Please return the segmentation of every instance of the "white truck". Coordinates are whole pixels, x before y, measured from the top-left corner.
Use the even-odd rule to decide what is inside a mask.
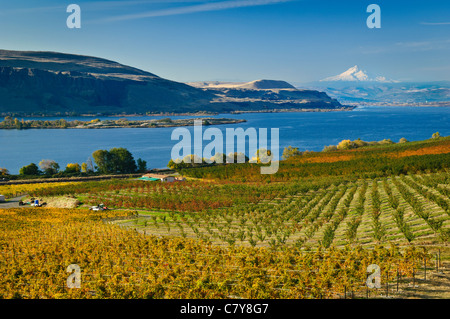
[[[97,206],[93,206],[89,208],[89,210],[98,211],[110,210],[107,208],[109,207],[107,207],[102,204],[101,204]]]

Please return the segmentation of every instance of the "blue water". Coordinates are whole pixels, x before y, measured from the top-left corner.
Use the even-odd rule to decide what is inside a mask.
[[[346,112],[265,113],[233,114],[221,114],[216,117],[247,119],[247,122],[234,125],[224,125],[216,126],[224,133],[226,128],[279,128],[280,156],[284,147],[291,145],[302,150],[321,151],[325,145],[335,145],[343,139],[361,139],[367,141],[376,141],[388,138],[396,142],[403,137],[411,141],[427,139],[437,130],[443,136],[450,136],[450,108],[442,107],[361,107],[352,111]],[[141,158],[147,161],[149,168],[165,168],[171,156],[172,147],[179,141],[171,141],[171,135],[174,128],[165,128],[131,129],[123,128],[121,129],[104,129],[98,130],[64,129],[0,130],[0,166],[8,169],[11,173],[16,174],[22,166],[45,159],[55,160],[63,168],[69,163],[83,163],[96,149],[109,149],[115,147],[124,147],[131,151],[136,159]],[[138,119],[153,119],[159,117],[142,117]]]

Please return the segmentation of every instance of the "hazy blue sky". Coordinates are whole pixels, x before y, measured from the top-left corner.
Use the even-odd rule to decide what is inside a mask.
[[[230,81],[247,81],[264,78],[284,80],[295,83],[317,80],[340,73],[356,64],[369,72],[400,80],[450,80],[450,1],[438,0],[417,1],[375,0],[330,0],[231,0],[227,1],[187,0],[97,1],[75,0],[68,1],[54,0],[30,0],[10,1],[0,0],[0,48],[16,50],[44,50],[91,55],[106,58],[146,70],[166,78],[178,81],[219,80]],[[82,12],[82,29],[68,29],[66,25],[66,7],[72,3],[80,5]],[[380,4],[381,9],[382,29],[369,29],[366,25],[366,7],[372,3]]]

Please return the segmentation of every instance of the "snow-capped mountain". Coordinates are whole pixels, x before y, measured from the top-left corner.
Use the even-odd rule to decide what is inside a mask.
[[[338,75],[329,77],[322,80],[313,82],[305,83],[303,85],[295,84],[299,88],[305,88],[322,91],[326,92],[329,96],[347,105],[385,105],[450,106],[450,81],[430,82],[402,82],[395,80],[388,79],[382,76],[376,76],[361,69],[356,65]]]
[[[338,81],[347,82],[373,82],[390,83],[394,83],[398,81],[389,80],[382,76],[372,76],[368,74],[365,70],[361,70],[357,65],[355,65],[339,75],[328,77],[319,82],[334,82]]]

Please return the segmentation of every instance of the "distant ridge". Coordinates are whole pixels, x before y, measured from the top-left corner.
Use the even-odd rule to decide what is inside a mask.
[[[217,97],[215,101],[226,102],[243,107],[250,105],[256,106],[262,110],[270,108],[275,109],[279,108],[286,109],[293,109],[300,108],[305,109],[309,108],[340,109],[344,107],[335,99],[330,98],[326,93],[315,90],[301,89],[297,89],[286,81],[262,79],[249,82],[226,82],[212,81],[194,82],[186,83],[192,86],[198,88],[214,93]]]
[[[109,60],[95,57],[54,52],[0,50],[0,115],[65,115],[88,114],[129,114],[192,113],[203,112],[212,113],[242,111],[255,111],[291,108],[298,109],[329,109],[342,108],[341,104],[324,93],[313,90],[298,90],[285,81],[260,80],[232,85],[206,82],[196,85],[189,85],[161,78],[155,74]]]
[[[249,82],[217,82],[219,81],[211,82],[194,82],[186,83],[192,86],[202,88],[227,88],[244,89],[261,90],[284,89],[296,89],[294,86],[285,81],[261,79],[262,80],[257,80]]]
[[[124,78],[129,74],[129,79],[137,79],[132,76],[143,76],[153,78],[160,78],[154,74],[132,67],[123,65],[116,62],[101,58],[81,55],[54,52],[32,51],[22,51],[0,50],[0,67],[3,66],[21,68],[27,68],[44,69],[48,71],[61,72],[79,72],[102,75],[117,75]]]
[[[196,112],[197,110],[218,111],[222,107],[209,104],[214,95],[181,83],[164,79],[152,73],[105,59],[96,57],[55,52],[0,50],[0,113],[37,114],[112,114],[127,113]]]

